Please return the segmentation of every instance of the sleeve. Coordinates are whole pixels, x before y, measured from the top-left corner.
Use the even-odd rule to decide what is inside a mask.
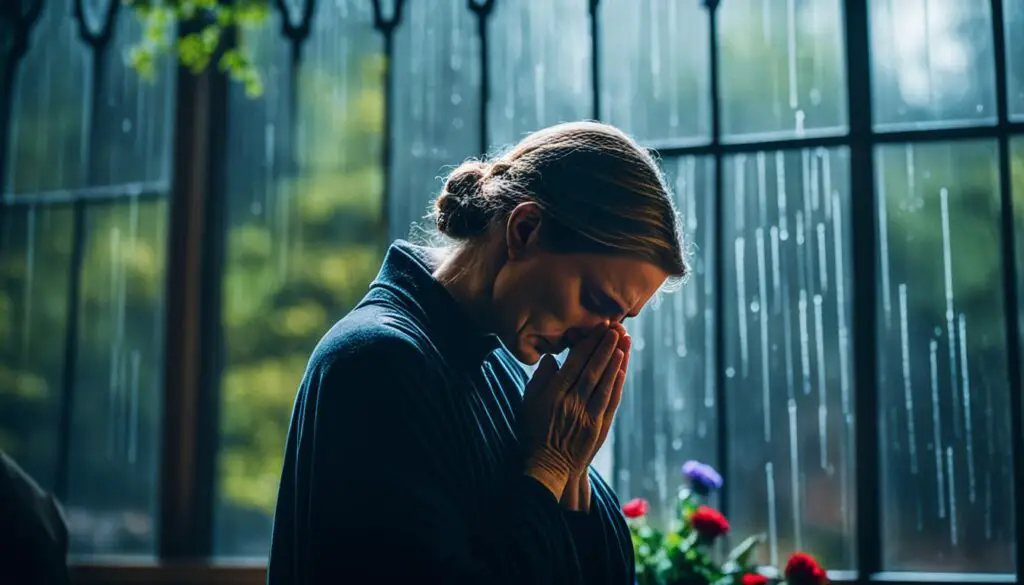
[[[400,578],[418,583],[541,584],[553,582],[554,561],[573,547],[557,501],[540,483],[522,473],[513,477],[487,508],[482,524],[491,528],[484,534],[470,533],[466,514],[449,487],[454,476],[466,472],[453,456],[459,440],[473,440],[463,435],[471,421],[460,421],[446,403],[447,392],[436,369],[429,367],[426,356],[410,340],[379,339],[350,353],[339,352],[315,365],[307,378],[303,411],[294,423],[296,459],[308,461],[308,477],[296,477],[296,482],[308,482],[308,508],[304,534],[295,534],[297,550],[304,551],[304,583],[361,583],[392,582]]]

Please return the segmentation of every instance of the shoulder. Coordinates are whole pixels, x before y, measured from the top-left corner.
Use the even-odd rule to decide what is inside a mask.
[[[356,308],[333,326],[317,345],[312,354],[306,372],[306,384],[320,385],[342,383],[356,385],[371,376],[375,386],[398,383],[404,380],[428,380],[436,369],[436,361],[429,358],[430,344],[419,327],[407,316],[386,306],[367,305]]]

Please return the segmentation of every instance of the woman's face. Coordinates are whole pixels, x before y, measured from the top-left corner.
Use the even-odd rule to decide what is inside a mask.
[[[493,290],[494,320],[493,327],[503,342],[518,360],[527,364],[536,364],[543,354],[558,354],[581,339],[597,324],[606,320],[619,322],[636,315],[667,279],[667,274],[657,266],[645,261],[627,257],[595,254],[556,254],[543,250],[537,243],[537,221],[530,223],[531,215],[520,219],[513,215],[509,225],[507,260],[496,275]]]

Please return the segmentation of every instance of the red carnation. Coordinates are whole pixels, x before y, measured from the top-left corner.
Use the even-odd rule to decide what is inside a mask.
[[[693,513],[690,518],[690,522],[692,526],[700,536],[706,540],[713,540],[728,533],[730,528],[728,521],[721,513],[707,506],[700,506]]]
[[[804,553],[794,553],[789,559],[786,565],[784,573],[787,582],[791,585],[824,585],[827,581],[827,575],[825,571],[811,555]]]
[[[626,503],[622,508],[623,514],[628,518],[634,519],[642,517],[646,515],[650,506],[647,501],[640,498],[636,498]]]
[[[767,585],[768,581],[767,577],[763,575],[755,573],[749,573],[742,575],[740,585]]]

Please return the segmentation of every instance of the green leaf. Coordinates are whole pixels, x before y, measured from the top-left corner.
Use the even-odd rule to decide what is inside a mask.
[[[728,554],[726,562],[730,562],[735,563],[741,567],[747,567],[750,557],[756,549],[757,546],[766,540],[765,534],[759,534],[748,537],[737,546]]]
[[[263,93],[263,85],[259,72],[250,59],[243,43],[227,48],[222,47],[228,31],[264,24],[272,13],[271,0],[236,0],[230,4],[224,4],[217,0],[175,0],[171,2],[158,2],[154,0],[121,0],[131,9],[143,28],[143,38],[126,52],[126,61],[143,79],[154,80],[158,60],[165,55],[174,56],[180,64],[196,75],[204,73],[210,65],[211,60],[224,48],[223,54],[217,61],[217,67],[233,81],[241,84],[249,97],[257,97]],[[192,20],[202,15],[208,15],[214,19],[199,31],[174,40],[172,32],[177,23]]]

